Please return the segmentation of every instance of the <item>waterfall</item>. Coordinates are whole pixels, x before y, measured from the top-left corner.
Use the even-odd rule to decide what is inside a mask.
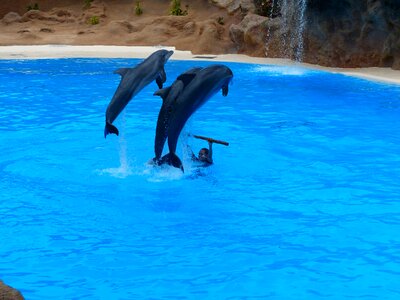
[[[268,26],[266,38],[266,40],[265,55],[268,56],[269,48],[270,37],[271,31],[271,26]],[[269,16],[269,20],[272,20],[274,12],[275,6],[277,5],[276,2],[278,0],[272,0],[272,5]]]
[[[273,11],[275,6],[279,4],[281,18],[280,41],[275,41],[280,43],[279,51],[284,58],[290,58],[295,60],[301,62],[303,57],[304,39],[303,35],[306,24],[305,13],[307,5],[307,0],[272,0],[272,7],[271,11]],[[270,25],[267,30],[266,53],[268,53],[271,33]],[[270,23],[272,18],[272,14],[271,12]]]
[[[303,49],[304,35],[303,37],[304,30],[306,23],[305,16],[305,12],[307,4],[307,0],[297,0],[299,9],[298,13],[298,17],[296,29],[297,31],[296,36],[297,42],[297,46],[295,50],[294,56],[295,60],[301,62],[303,57]]]

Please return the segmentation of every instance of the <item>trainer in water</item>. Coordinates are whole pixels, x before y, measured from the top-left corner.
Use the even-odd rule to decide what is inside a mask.
[[[152,54],[142,62],[133,68],[122,68],[115,71],[114,73],[121,75],[121,80],[117,89],[113,97],[106,110],[106,122],[104,132],[104,137],[111,133],[119,135],[118,129],[112,124],[133,97],[141,91],[146,86],[154,80],[155,80],[159,88],[161,90],[166,80],[166,74],[164,68],[164,66],[173,53],[173,51],[163,50],[158,50]]]
[[[162,118],[163,122],[168,123],[167,135],[168,141],[169,153],[158,160],[156,153],[155,164],[168,164],[181,169],[183,172],[183,166],[181,160],[176,154],[176,148],[179,136],[184,126],[191,115],[216,93],[220,90],[222,90],[222,95],[227,97],[228,91],[228,87],[233,77],[232,71],[226,65],[213,65],[201,69],[194,72],[190,81],[174,96],[175,100],[168,100],[168,102],[173,103],[171,110],[167,115],[167,119]],[[161,93],[160,95],[165,100],[169,93],[165,94]]]
[[[201,148],[198,154],[198,156],[196,156],[190,147],[189,145],[187,150],[191,152],[191,160],[197,164],[197,166],[203,167],[207,167],[212,165],[214,161],[213,160],[213,151],[212,144],[214,143],[221,144],[227,146],[229,145],[229,143],[224,141],[218,140],[212,138],[196,135],[191,135],[194,137],[198,139],[200,139],[208,141],[208,148]]]

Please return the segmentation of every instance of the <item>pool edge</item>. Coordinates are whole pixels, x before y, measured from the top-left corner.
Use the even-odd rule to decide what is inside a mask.
[[[334,73],[340,73],[349,76],[357,77],[373,81],[400,84],[400,70],[394,70],[390,68],[382,68],[378,67],[366,68],[334,68],[297,62],[288,59],[270,58],[252,57],[241,54],[231,54],[211,55],[209,54],[195,55],[188,51],[175,50],[175,47],[160,46],[113,46],[105,45],[85,46],[63,45],[31,45],[19,46],[16,45],[12,46],[0,46],[0,59],[40,59],[63,58],[81,58],[85,57],[102,58],[145,58],[159,48],[174,50],[174,55],[170,58],[173,60],[199,60],[225,62],[232,62],[271,65],[293,65],[300,66],[311,69],[322,70]]]

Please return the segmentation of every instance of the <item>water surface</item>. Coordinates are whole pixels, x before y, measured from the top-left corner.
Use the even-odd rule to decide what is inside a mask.
[[[155,169],[145,164],[153,155],[154,135],[161,99],[152,95],[157,87],[155,83],[149,85],[134,99],[116,122],[122,136],[103,136],[105,110],[119,82],[119,75],[112,74],[116,68],[133,66],[140,60],[124,59],[46,59],[40,60],[0,60],[0,237],[0,280],[22,291],[26,299],[365,299],[399,299],[400,253],[400,184],[400,87],[296,67],[228,63],[235,76],[227,97],[217,94],[194,114],[185,127],[178,148],[178,153],[184,160],[186,174],[171,169]],[[207,143],[187,136],[191,133],[228,141],[230,146],[214,145],[214,166],[198,171],[191,165],[185,150],[188,144],[196,152]],[[213,63],[169,61],[165,67],[170,85],[180,73],[193,66],[204,66]]]

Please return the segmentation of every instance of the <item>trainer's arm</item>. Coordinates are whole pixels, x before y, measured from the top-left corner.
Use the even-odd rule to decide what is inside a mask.
[[[209,163],[213,163],[213,162],[212,154],[213,156],[212,144],[213,144],[210,140],[209,143],[209,148],[208,161]]]

